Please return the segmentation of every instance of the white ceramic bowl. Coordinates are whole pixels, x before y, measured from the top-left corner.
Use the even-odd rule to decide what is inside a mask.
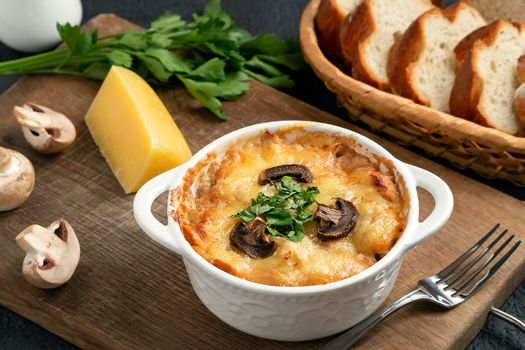
[[[356,324],[374,312],[385,300],[393,288],[404,254],[437,232],[449,218],[453,207],[453,198],[449,187],[437,176],[425,170],[399,161],[378,144],[363,136],[347,129],[327,124],[296,121],[281,121],[253,125],[237,130],[218,139],[206,146],[183,165],[153,178],[137,192],[134,202],[134,215],[141,228],[154,240],[182,257],[194,290],[200,299],[209,310],[229,325],[247,333],[264,338],[287,341],[301,341],[324,337],[340,332]],[[151,212],[152,202],[162,193],[178,187],[187,169],[193,166],[211,151],[220,153],[237,140],[257,135],[263,130],[273,131],[298,124],[306,130],[329,132],[354,138],[369,151],[392,161],[399,175],[404,179],[410,199],[410,206],[405,231],[386,256],[365,271],[346,279],[323,285],[292,287],[284,287],[259,284],[239,278],[219,269],[200,256],[186,240],[178,225],[169,214],[176,207],[171,207],[168,199],[168,225],[164,225],[155,219]],[[434,197],[435,206],[431,214],[422,222],[418,222],[419,208],[416,185],[426,190]]]

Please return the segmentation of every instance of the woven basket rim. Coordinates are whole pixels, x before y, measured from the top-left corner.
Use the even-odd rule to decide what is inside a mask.
[[[416,103],[409,99],[386,92],[380,90],[354,79],[342,71],[329,60],[320,49],[315,29],[315,18],[321,0],[311,0],[305,8],[301,17],[299,39],[305,61],[309,64],[318,76],[322,80],[335,91],[342,92],[348,95],[359,96],[358,102],[372,112],[381,115],[389,114],[394,115],[400,115],[412,121],[420,124],[431,130],[444,132],[458,139],[474,141],[483,146],[503,151],[520,153],[525,154],[525,137],[517,137],[492,128],[482,126],[475,123]]]

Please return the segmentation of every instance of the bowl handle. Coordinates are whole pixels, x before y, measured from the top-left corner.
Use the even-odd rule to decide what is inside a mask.
[[[449,218],[452,212],[454,201],[452,193],[448,185],[440,178],[434,174],[426,170],[409,164],[405,164],[416,181],[416,186],[423,188],[431,194],[435,203],[434,208],[427,218],[416,226],[416,238],[407,244],[407,251],[418,245],[436,233],[442,228]]]
[[[154,217],[151,210],[154,200],[161,194],[169,189],[170,182],[177,172],[178,168],[174,168],[155,177],[142,186],[136,194],[133,203],[133,210],[136,222],[149,237],[158,243],[180,254],[182,250],[180,246],[175,239],[173,234],[169,232],[168,226],[161,223]]]

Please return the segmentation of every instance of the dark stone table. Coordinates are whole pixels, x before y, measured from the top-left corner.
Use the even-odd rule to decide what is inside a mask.
[[[245,1],[241,0],[223,0],[223,8],[235,17],[238,24],[254,34],[267,32],[276,34],[284,38],[297,38],[300,15],[308,0],[276,0],[272,1],[260,0]],[[157,1],[133,0],[106,1],[102,0],[90,0],[83,3],[85,21],[101,13],[115,13],[122,17],[146,27],[150,22],[167,10],[180,14],[185,18],[189,18],[193,12],[200,11],[207,1],[201,0]],[[73,345],[24,318],[0,306],[0,349],[75,349]],[[496,318],[490,318],[483,329],[467,349],[525,349],[525,335],[506,323]],[[325,89],[323,85],[311,71],[301,77],[301,84],[290,93],[296,97],[340,117],[344,118],[346,112],[336,106],[335,97]],[[525,281],[517,289],[501,309],[525,320]],[[504,182],[481,179],[473,174],[466,174],[476,179],[523,200],[525,199],[525,189],[512,186]],[[24,53],[19,53],[0,44],[0,61],[23,57]],[[0,93],[16,81],[16,77],[0,77]]]

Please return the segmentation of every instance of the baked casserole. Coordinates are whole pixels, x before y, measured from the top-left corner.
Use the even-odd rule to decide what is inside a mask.
[[[186,239],[197,253],[217,267],[235,276],[258,283],[280,286],[300,286],[324,284],[348,278],[370,267],[388,252],[403,232],[409,207],[409,200],[405,186],[390,161],[370,153],[351,138],[331,133],[306,131],[299,126],[272,132],[267,131],[232,144],[222,153],[211,153],[187,171],[180,186],[172,191],[171,200],[179,203],[171,215],[179,224]]]

